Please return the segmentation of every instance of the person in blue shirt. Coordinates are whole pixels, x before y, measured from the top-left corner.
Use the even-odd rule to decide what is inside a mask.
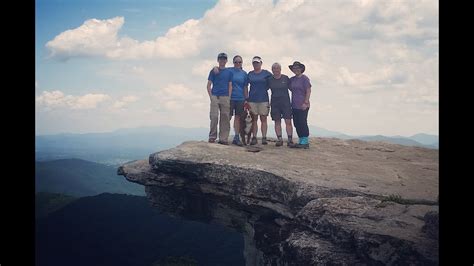
[[[228,139],[230,128],[230,96],[232,93],[232,82],[233,74],[229,69],[225,68],[227,61],[227,54],[223,53],[220,53],[217,58],[219,66],[219,73],[215,73],[212,69],[209,73],[207,86],[207,90],[210,100],[210,123],[209,142],[214,143],[217,137],[217,127],[219,123],[219,144],[228,145]]]
[[[266,135],[268,126],[267,123],[267,118],[270,109],[268,91],[267,83],[267,79],[273,75],[270,72],[261,68],[262,64],[262,60],[260,56],[254,56],[252,60],[252,64],[255,69],[248,73],[248,81],[250,85],[249,91],[249,95],[248,99],[246,99],[250,107],[250,113],[252,114],[253,122],[253,136],[249,145],[253,145],[257,144],[257,140],[256,136],[258,131],[257,121],[259,116],[261,122],[262,144],[265,145],[267,144]]]
[[[236,55],[233,59],[234,67],[228,69],[233,73],[232,84],[232,92],[230,102],[230,117],[231,119],[235,112],[234,123],[234,130],[235,134],[233,139],[232,144],[240,146],[243,146],[242,142],[240,141],[239,134],[241,126],[241,116],[244,110],[244,102],[247,97],[248,99],[248,77],[247,72],[242,69],[243,60],[240,55]]]

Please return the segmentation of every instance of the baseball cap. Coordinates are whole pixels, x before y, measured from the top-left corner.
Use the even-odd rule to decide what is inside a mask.
[[[223,58],[227,59],[227,54],[225,53],[219,53],[217,58],[220,59],[218,58]]]
[[[254,56],[252,60],[252,64],[253,62],[257,62],[262,63],[261,57],[257,56]]]

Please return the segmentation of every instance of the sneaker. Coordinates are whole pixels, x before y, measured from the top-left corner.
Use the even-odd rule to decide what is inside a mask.
[[[288,141],[287,144],[288,147],[290,147],[294,146],[294,142],[292,141]]]
[[[262,145],[267,145],[268,144],[266,138],[267,137],[262,137]]]
[[[218,144],[227,145],[228,145],[230,144],[226,141],[222,141],[220,140],[219,139]]]
[[[209,138],[208,142],[211,143],[215,143],[216,139],[212,138]]]
[[[250,145],[256,145],[257,143],[257,138],[255,137],[253,137],[250,143]]]
[[[239,140],[235,140],[235,138],[232,142],[232,144],[239,146],[243,146],[243,143]]]
[[[282,146],[283,144],[283,140],[278,140],[275,145],[275,146],[279,147],[277,146]]]

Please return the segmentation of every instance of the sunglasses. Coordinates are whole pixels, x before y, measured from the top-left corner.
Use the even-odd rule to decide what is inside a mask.
[[[242,63],[242,61],[234,61],[234,63]]]

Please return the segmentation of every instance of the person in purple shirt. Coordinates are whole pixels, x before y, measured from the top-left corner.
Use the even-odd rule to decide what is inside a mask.
[[[232,82],[233,74],[229,69],[225,68],[227,61],[227,54],[223,53],[220,53],[217,58],[220,72],[216,74],[212,69],[209,73],[207,86],[207,90],[210,100],[210,123],[209,142],[214,143],[217,137],[217,127],[219,123],[219,144],[228,145],[228,140],[230,128],[230,97],[232,94]]]
[[[289,147],[293,148],[302,148],[306,149],[309,148],[309,142],[308,138],[309,134],[309,130],[307,121],[308,113],[310,106],[311,84],[309,78],[303,74],[305,70],[305,65],[297,61],[296,61],[291,65],[289,65],[290,70],[296,75],[290,78],[290,90],[292,93],[292,106],[293,122],[297,132],[299,139],[299,143]]]

